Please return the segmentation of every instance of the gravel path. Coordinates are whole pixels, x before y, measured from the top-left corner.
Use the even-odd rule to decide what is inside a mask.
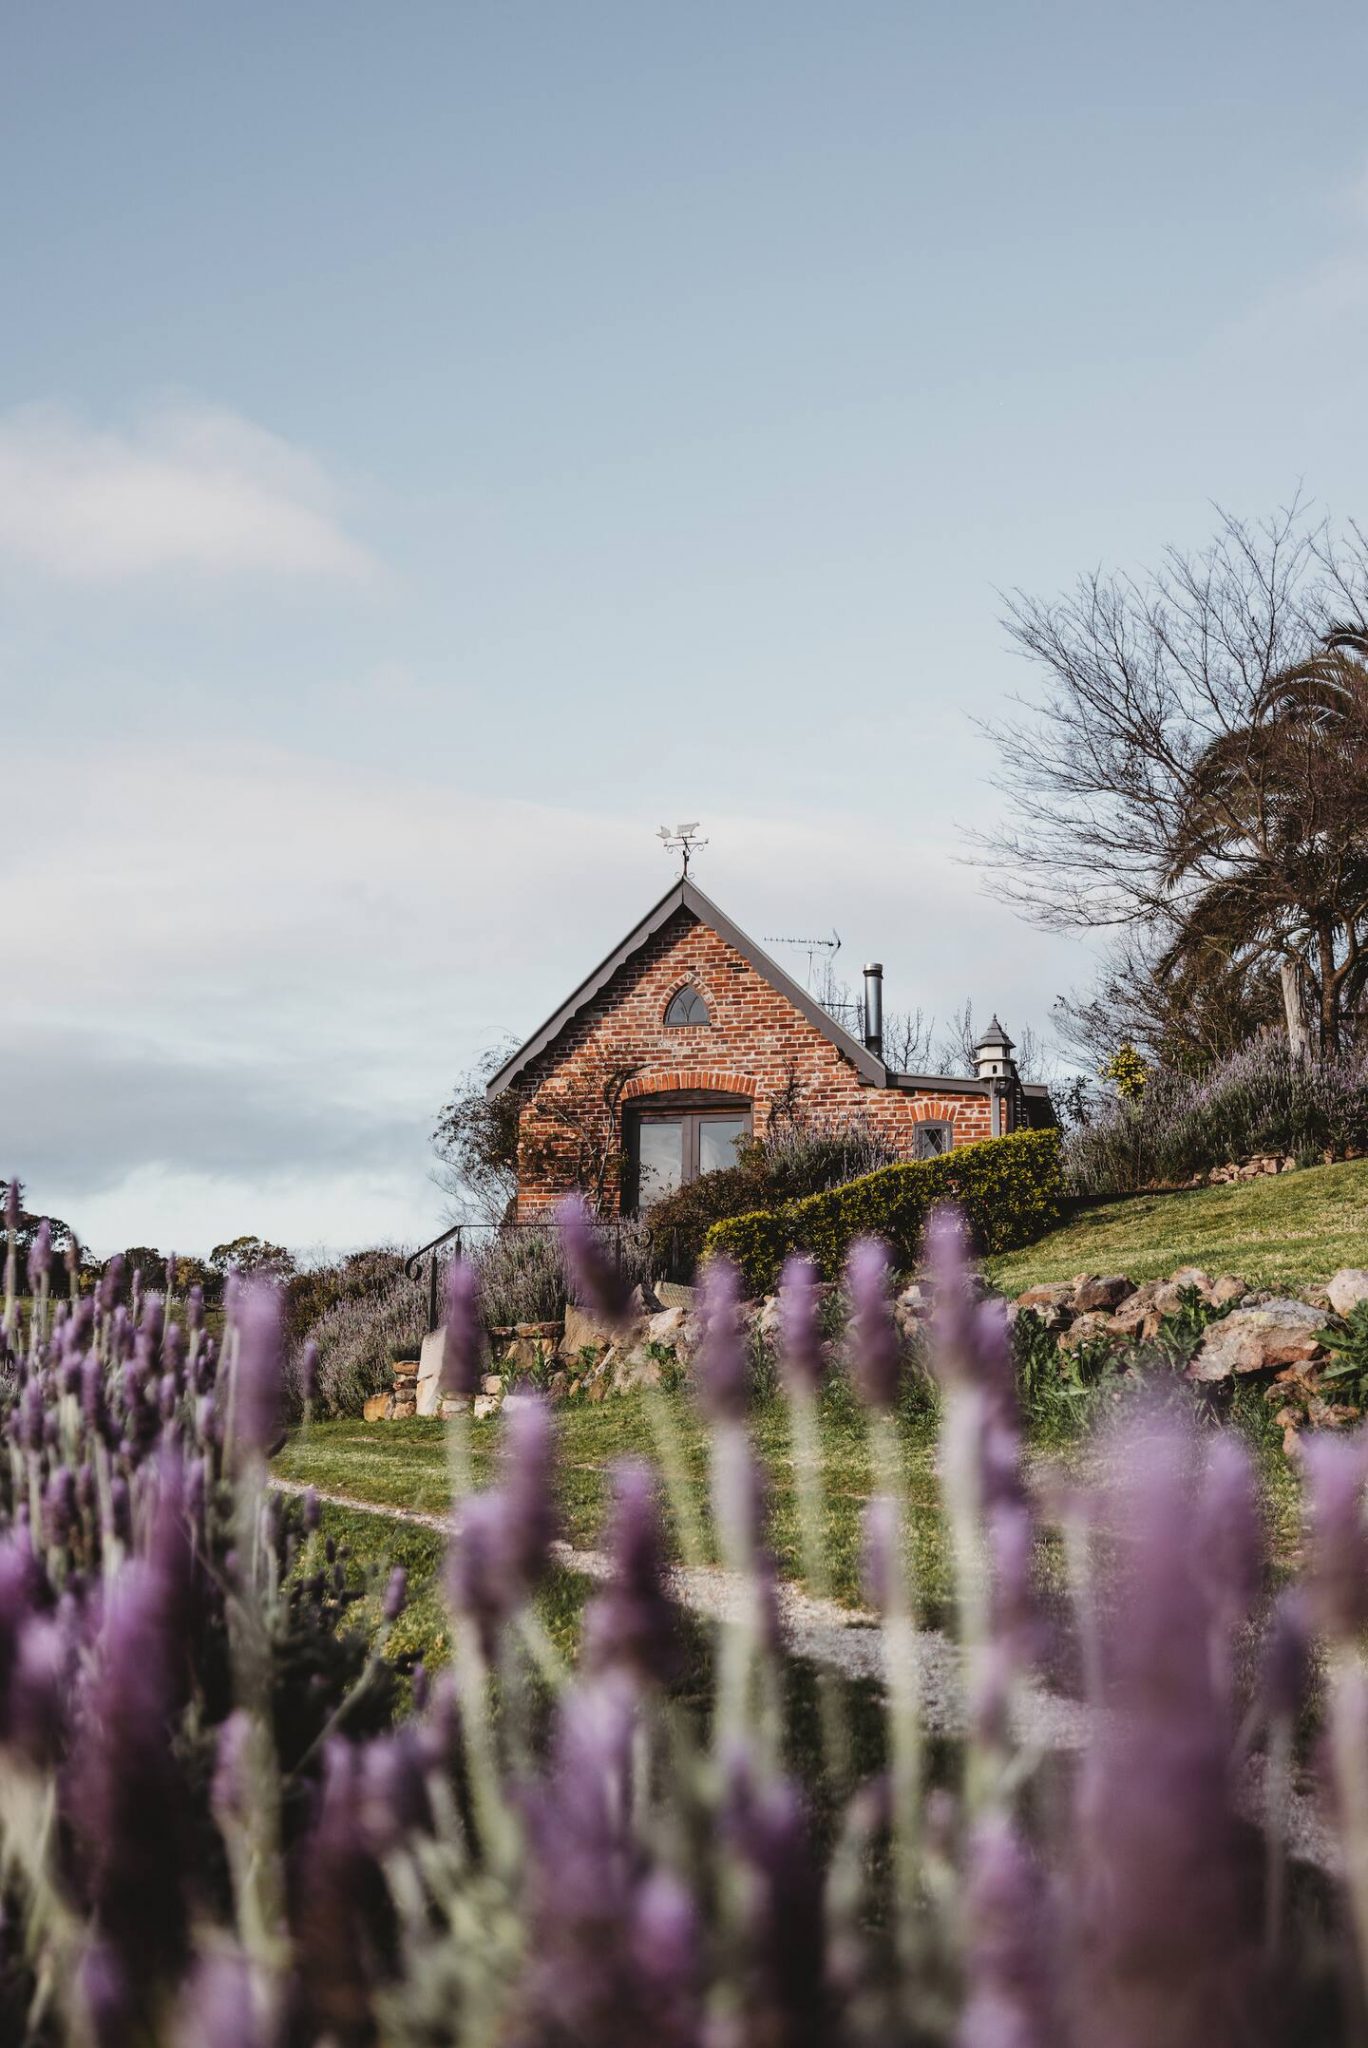
[[[784,1582],[777,1593],[783,1643],[790,1654],[853,1679],[885,1679],[884,1639],[876,1615],[813,1596]],[[963,1655],[958,1646],[939,1631],[925,1630],[916,1634],[917,1673],[925,1724],[936,1733],[955,1737],[967,1733],[968,1719]],[[1091,1715],[1087,1707],[1034,1683],[1020,1694],[1013,1706],[1013,1735],[1022,1748],[1044,1751],[1079,1748],[1086,1738]],[[704,1619],[723,1620],[739,1611],[745,1592],[740,1580],[721,1567],[675,1567],[666,1572],[666,1587],[678,1604]],[[1336,1846],[1311,1797],[1294,1791],[1286,1818],[1290,1854],[1336,1874],[1340,1868]],[[314,1490],[320,1502],[449,1534],[450,1517],[415,1509],[381,1504],[277,1478],[270,1483],[275,1491],[298,1497]],[[558,1542],[551,1547],[558,1565],[599,1582],[611,1577],[612,1564],[607,1552]],[[1246,1819],[1261,1825],[1265,1810],[1261,1759],[1253,1758],[1241,1782],[1239,1803]]]

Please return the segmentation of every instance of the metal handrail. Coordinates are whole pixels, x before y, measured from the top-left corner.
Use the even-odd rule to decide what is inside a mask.
[[[407,1258],[404,1267],[406,1276],[417,1281],[422,1260],[428,1258],[428,1333],[438,1328],[437,1298],[438,1294],[438,1254],[443,1247],[454,1242],[454,1257],[462,1257],[467,1233],[478,1232],[548,1231],[557,1228],[553,1220],[548,1219],[501,1223],[461,1221],[453,1226]],[[634,1223],[635,1219],[594,1218],[594,1229],[613,1231],[616,1241],[616,1256],[620,1270],[622,1233]],[[649,1246],[650,1231],[644,1231],[643,1236]]]

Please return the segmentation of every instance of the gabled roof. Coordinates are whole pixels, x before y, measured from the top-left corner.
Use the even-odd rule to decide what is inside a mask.
[[[718,934],[778,993],[828,1039],[868,1084],[887,1087],[889,1076],[884,1063],[847,1031],[712,902],[688,877],[681,878],[555,1012],[492,1076],[485,1092],[492,1097],[502,1093],[604,987],[615,973],[681,909]]]

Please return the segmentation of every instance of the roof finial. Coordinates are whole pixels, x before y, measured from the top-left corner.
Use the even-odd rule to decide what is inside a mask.
[[[678,823],[672,833],[668,826],[660,825],[657,834],[667,852],[679,853],[682,860],[681,876],[686,879],[689,875],[691,858],[694,853],[708,844],[707,840],[698,836],[698,820]]]

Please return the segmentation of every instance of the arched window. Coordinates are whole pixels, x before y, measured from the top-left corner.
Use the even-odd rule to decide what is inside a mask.
[[[918,1123],[915,1137],[914,1156],[918,1159],[934,1158],[952,1149],[953,1139],[952,1126],[947,1122],[927,1122]]]
[[[694,1025],[707,1025],[710,1020],[706,1002],[698,989],[690,985],[686,985],[677,991],[668,1005],[664,1021],[666,1026],[671,1028]]]

